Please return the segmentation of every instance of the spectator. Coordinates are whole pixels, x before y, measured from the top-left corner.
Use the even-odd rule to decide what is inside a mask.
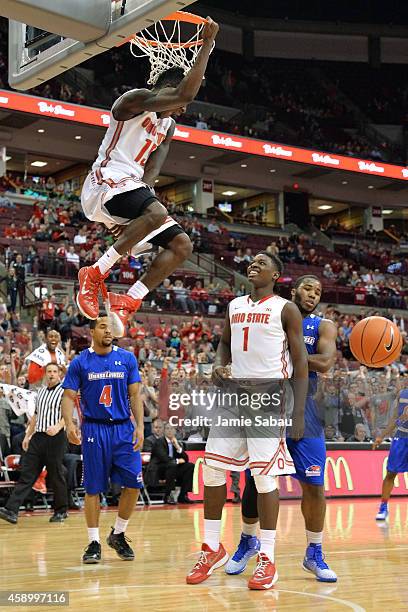
[[[164,422],[159,418],[157,418],[152,421],[152,432],[150,436],[145,437],[143,447],[143,452],[151,452],[157,440],[163,438],[164,434]]]
[[[176,351],[177,356],[179,353],[181,341],[177,328],[173,328],[171,331],[170,336],[167,340],[166,342],[166,346],[170,348],[174,348]]]
[[[325,437],[326,441],[344,441],[344,438],[338,433],[333,425],[328,424],[325,428]]]
[[[75,275],[77,270],[79,269],[80,259],[79,261],[79,256],[75,251],[75,247],[72,245],[70,245],[68,251],[66,254],[66,260],[68,265],[68,269],[71,273],[71,275]]]
[[[366,431],[365,426],[361,423],[356,423],[355,428],[353,436],[349,437],[346,441],[353,442],[370,442],[373,440],[372,439],[368,437]]]
[[[201,281],[196,281],[193,289],[191,290],[190,297],[193,302],[195,306],[195,312],[199,312],[205,315],[208,311],[208,304],[209,296],[207,291],[203,287]]]
[[[155,329],[154,334],[155,337],[165,340],[169,337],[171,329],[169,325],[166,324],[165,320],[160,320],[160,325]]]
[[[209,223],[207,227],[207,231],[210,233],[221,233],[221,230],[217,224],[215,218],[212,218]]]
[[[74,245],[82,245],[87,243],[86,227],[84,226],[79,229],[77,234],[74,237]]]
[[[151,455],[151,459],[146,472],[146,482],[148,486],[157,485],[158,480],[165,479],[165,486],[164,503],[169,504],[177,503],[172,499],[171,494],[177,483],[180,487],[180,493],[177,501],[182,504],[191,503],[188,497],[188,492],[192,490],[192,484],[194,468],[194,464],[189,462],[188,457],[182,447],[182,443],[177,440],[174,428],[167,422],[164,427],[164,437],[159,437],[156,441],[152,448]]]
[[[139,352],[138,356],[138,360],[140,364],[144,364],[144,363],[153,359],[154,359],[154,352],[151,346],[150,340],[146,339],[142,347]]]
[[[68,305],[65,310],[61,311],[58,317],[58,324],[57,322],[58,330],[61,335],[62,342],[66,342],[70,338],[72,337],[72,326],[74,323],[75,316],[74,309],[72,305]]]
[[[177,308],[186,314],[195,312],[195,305],[193,301],[189,295],[188,289],[184,287],[182,280],[176,280],[173,289],[175,304]]]
[[[56,300],[55,295],[51,295],[50,298],[44,298],[42,303],[39,320],[39,329],[44,331],[50,328],[55,319],[56,311]]]
[[[326,263],[328,264],[325,264],[323,272],[323,275],[327,280],[331,280],[335,279],[335,275],[330,264]]]
[[[18,280],[16,276],[15,270],[12,266],[8,272],[6,280],[7,289],[7,293],[9,300],[11,313],[16,311],[17,300],[19,292],[19,284]]]
[[[26,357],[27,365],[27,376],[30,386],[41,381],[45,373],[45,368],[48,363],[54,363],[61,367],[64,367],[66,363],[66,358],[62,350],[59,346],[60,338],[60,334],[54,330],[48,330],[46,337],[46,341],[42,344],[30,354]]]

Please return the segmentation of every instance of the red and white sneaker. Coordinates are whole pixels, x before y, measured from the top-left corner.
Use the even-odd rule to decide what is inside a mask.
[[[110,272],[109,270],[106,274],[101,274],[99,268],[91,267],[83,267],[78,271],[79,289],[77,295],[76,301],[79,309],[82,314],[89,319],[94,320],[98,318],[99,312],[99,291],[101,291],[103,299],[106,299],[107,294],[107,290],[103,281],[109,276]]]
[[[226,552],[222,544],[220,544],[218,551],[213,551],[207,544],[203,543],[199,559],[189,574],[187,575],[186,580],[187,584],[198,584],[204,581],[212,574],[214,570],[224,565],[228,560],[229,556]]]
[[[275,566],[266,554],[262,552],[260,552],[257,559],[257,564],[254,572],[248,583],[248,588],[254,590],[263,590],[272,588],[278,579],[278,574]]]
[[[106,305],[108,312],[113,324],[113,335],[116,337],[123,337],[125,333],[128,318],[130,314],[137,311],[141,307],[142,299],[137,299],[133,298],[127,294],[117,294],[110,291],[107,295],[107,301]]]

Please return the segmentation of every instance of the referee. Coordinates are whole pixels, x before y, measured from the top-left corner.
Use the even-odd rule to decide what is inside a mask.
[[[0,518],[13,524],[17,524],[19,508],[30,493],[33,485],[41,473],[45,464],[47,471],[47,475],[54,493],[54,513],[49,522],[62,522],[67,516],[67,487],[64,474],[63,459],[66,448],[66,438],[64,430],[64,422],[61,416],[61,401],[64,390],[61,385],[59,366],[53,363],[45,365],[45,379],[46,385],[41,387],[37,393],[35,413],[29,424],[22,445],[26,452],[23,457],[20,477],[5,507],[0,509]]]

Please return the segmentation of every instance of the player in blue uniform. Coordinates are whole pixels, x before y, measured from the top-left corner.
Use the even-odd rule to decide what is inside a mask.
[[[120,499],[116,521],[107,540],[108,545],[115,549],[119,557],[124,560],[134,560],[134,554],[125,537],[125,530],[136,503],[142,483],[142,470],[140,449],[143,443],[143,407],[140,396],[140,377],[136,358],[132,353],[112,345],[113,337],[108,317],[102,315],[91,323],[92,347],[81,352],[70,364],[62,386],[65,390],[62,401],[62,412],[69,442],[82,445],[85,495],[85,513],[88,530],[89,544],[83,556],[83,563],[98,563],[101,559],[101,549],[99,532],[100,494],[108,489],[109,480],[123,487]],[[81,433],[73,423],[73,412],[79,391],[82,420]],[[132,413],[135,419],[135,430],[130,419]]]
[[[378,436],[373,444],[373,449],[376,449],[382,443],[383,439],[394,434],[388,458],[386,475],[383,481],[382,490],[382,496],[380,506],[375,520],[385,520],[389,514],[388,503],[390,497],[394,486],[394,481],[397,474],[408,472],[408,389],[406,388],[400,391],[399,397],[396,408],[396,414],[382,435]]]
[[[337,582],[337,577],[324,560],[322,549],[322,542],[326,505],[324,493],[324,474],[326,455],[324,432],[324,425],[319,417],[317,407],[313,397],[316,391],[318,372],[326,372],[333,366],[336,355],[336,342],[337,330],[332,322],[312,314],[321,300],[322,286],[320,280],[315,275],[304,275],[297,280],[292,291],[292,299],[300,309],[303,319],[304,339],[308,354],[309,376],[309,390],[305,408],[305,436],[298,441],[287,437],[287,444],[297,472],[292,476],[300,481],[302,489],[302,511],[305,521],[307,544],[303,565],[304,569],[315,574],[317,580],[325,582]],[[249,559],[258,553],[259,543],[256,533],[258,519],[257,504],[257,496],[252,477],[248,477],[242,499],[242,519],[243,523],[240,543],[236,551],[226,565],[226,573],[231,574],[238,574],[244,571]]]

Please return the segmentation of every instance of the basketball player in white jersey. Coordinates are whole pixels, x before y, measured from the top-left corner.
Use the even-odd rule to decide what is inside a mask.
[[[296,305],[274,294],[274,286],[282,271],[282,264],[276,256],[262,252],[257,254],[248,269],[248,277],[253,286],[251,294],[236,298],[229,303],[223,335],[219,344],[213,369],[213,383],[225,387],[230,377],[239,389],[257,383],[256,390],[265,389],[263,382],[268,381],[281,390],[280,408],[288,409],[287,396],[294,396],[292,436],[297,439],[302,438],[304,425],[303,419],[308,377],[307,355],[303,339],[302,318]],[[203,468],[204,492],[204,539],[199,560],[185,580],[190,584],[197,584],[207,579],[213,571],[227,562],[228,555],[220,541],[221,516],[226,497],[226,470],[242,471],[249,467],[254,478],[258,494],[258,507],[261,526],[260,547],[256,569],[248,584],[248,588],[262,590],[272,588],[278,577],[274,562],[274,550],[279,504],[276,476],[295,472],[293,462],[286,446],[284,426],[274,430],[272,426],[254,427],[246,424],[235,427],[230,426],[225,433],[214,425],[214,418],[206,446]],[[273,406],[269,402],[267,410]],[[242,405],[239,399],[240,413]]]
[[[118,315],[124,331],[129,314],[139,309],[143,298],[178,267],[192,252],[191,242],[180,226],[168,216],[167,210],[157,199],[151,187],[166,158],[175,127],[174,117],[180,116],[185,110],[187,104],[193,101],[201,85],[211,50],[218,31],[218,25],[208,17],[202,35],[203,43],[192,69],[185,75],[180,67],[171,68],[160,73],[152,89],[142,89],[129,91],[116,100],[112,108],[110,124],[99,150],[98,156],[83,186],[81,200],[84,213],[90,221],[101,222],[110,230],[122,226],[118,239],[92,267],[82,267],[79,272],[79,290],[76,302],[83,315],[90,319],[97,319],[99,312],[98,296],[100,290],[111,312]],[[103,282],[109,275],[111,269],[120,258],[131,250],[133,254],[146,250],[146,242],[164,249],[154,260],[148,272],[128,290],[127,295],[107,294]]]

